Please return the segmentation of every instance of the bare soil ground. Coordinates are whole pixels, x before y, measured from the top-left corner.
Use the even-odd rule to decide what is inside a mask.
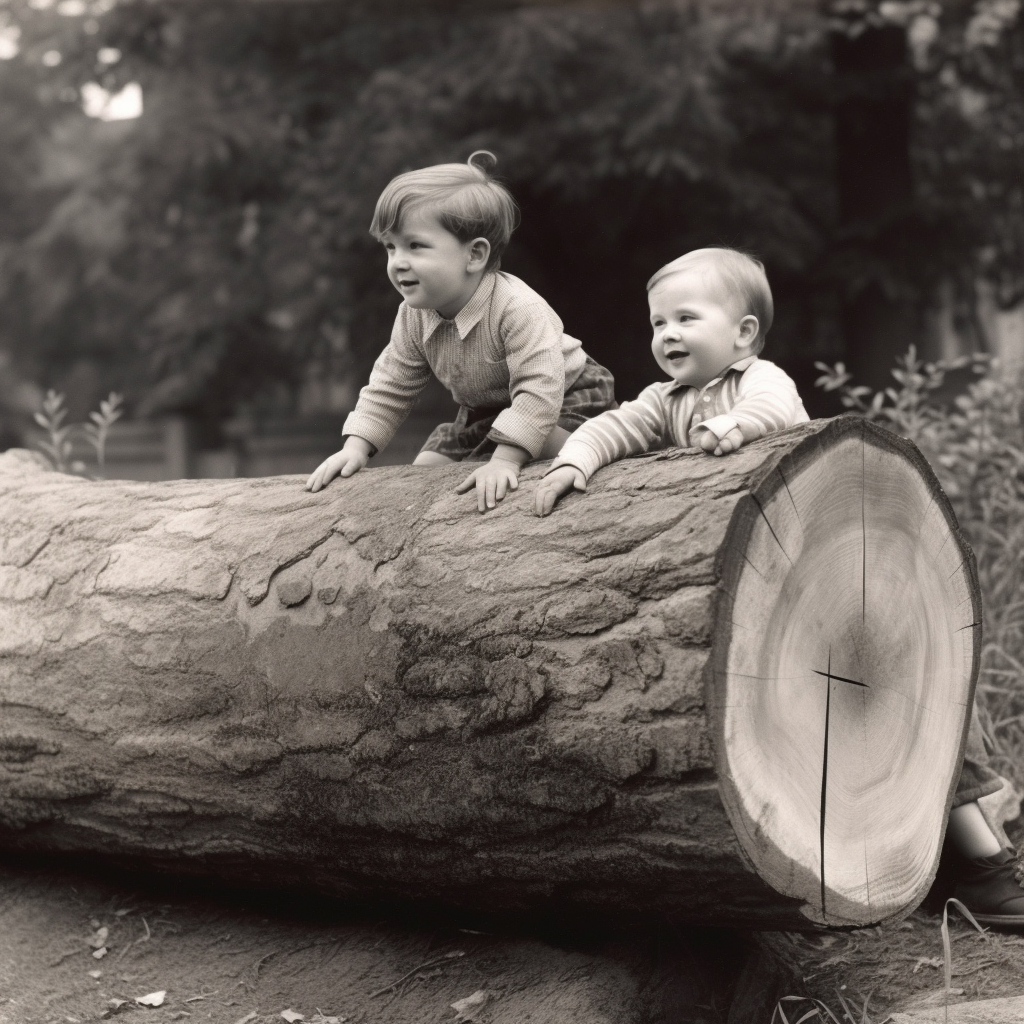
[[[782,995],[816,996],[843,1022],[842,999],[876,1024],[892,1012],[942,1003],[943,955],[939,914],[930,908],[892,926],[846,932],[741,934],[725,931],[585,927],[566,920],[496,924],[424,910],[372,915],[312,899],[236,891],[149,877],[73,870],[65,864],[0,861],[0,1024],[74,1024],[111,1019],[131,1024],[191,1021],[219,1024],[280,1024],[288,1010],[310,1024],[422,1024],[467,1021],[477,1024],[769,1024],[775,1001]],[[991,933],[984,938],[956,915],[950,917],[954,1002],[1024,994],[1024,934]],[[136,999],[165,992],[159,1007],[141,1006]]]
[[[220,1024],[279,1024],[290,1009],[312,1023],[333,1017],[354,1024],[424,1024],[462,1020],[488,1024],[720,1024],[726,1020],[730,993],[749,947],[732,933],[590,933],[557,926],[526,933],[483,931],[478,921],[443,920],[436,916],[354,917],[335,906],[242,893],[220,893],[129,876],[120,879],[69,870],[61,866],[3,862],[0,866],[0,1024],[66,1024],[113,1019],[129,1024],[193,1021]],[[159,991],[166,993],[159,1008],[142,1007],[135,1000]],[[460,1014],[452,1005],[473,996]]]

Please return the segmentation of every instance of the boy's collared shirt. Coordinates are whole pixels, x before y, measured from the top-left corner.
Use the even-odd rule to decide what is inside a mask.
[[[773,363],[751,355],[731,365],[724,373],[700,389],[675,382],[659,382],[646,387],[634,402],[625,402],[616,410],[608,410],[584,424],[570,436],[548,472],[567,464],[579,469],[588,479],[597,469],[618,459],[663,447],[699,447],[700,434],[707,429],[720,439],[737,426],[741,431],[745,443],[809,419],[792,379]]]
[[[499,442],[517,445],[536,457],[557,421],[565,391],[582,371],[586,358],[580,341],[564,333],[561,321],[545,300],[518,278],[502,272],[485,274],[472,298],[453,320],[445,320],[435,310],[413,309],[402,303],[398,311],[391,339],[377,360],[367,385],[362,389],[355,409],[346,419],[342,434],[363,437],[379,451],[385,447],[407,415],[432,373],[451,393],[457,403],[471,409],[501,409],[488,436]]]

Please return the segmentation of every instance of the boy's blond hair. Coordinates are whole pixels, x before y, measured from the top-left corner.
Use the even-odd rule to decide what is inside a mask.
[[[755,355],[763,349],[766,336],[773,322],[774,310],[773,298],[763,264],[752,256],[739,250],[725,247],[709,247],[691,251],[663,266],[650,279],[647,284],[648,293],[660,281],[671,274],[685,270],[706,267],[711,268],[726,291],[740,300],[743,315],[753,314],[757,319],[759,325],[758,334],[752,346]]]
[[[378,199],[369,231],[380,242],[387,233],[400,227],[403,217],[414,207],[428,206],[435,212],[442,227],[464,243],[478,237],[485,237],[492,247],[486,270],[499,270],[501,257],[519,220],[518,208],[508,189],[491,177],[489,172],[497,163],[496,157],[486,149],[473,152],[465,164],[453,163],[436,165],[400,174],[391,180]]]

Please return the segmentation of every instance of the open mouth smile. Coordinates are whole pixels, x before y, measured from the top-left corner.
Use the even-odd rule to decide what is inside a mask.
[[[669,361],[674,362],[681,361],[689,356],[689,352],[682,350],[674,350],[665,352],[665,356]]]

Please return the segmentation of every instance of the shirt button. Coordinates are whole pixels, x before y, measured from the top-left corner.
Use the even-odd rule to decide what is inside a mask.
[[[705,402],[710,402],[711,399],[709,395],[705,395],[703,398],[704,403]]]

